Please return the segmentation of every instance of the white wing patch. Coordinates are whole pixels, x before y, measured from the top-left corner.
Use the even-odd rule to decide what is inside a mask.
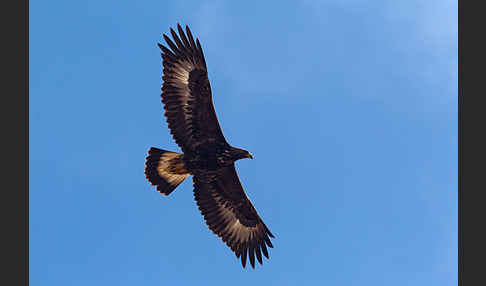
[[[188,101],[190,100],[194,101],[195,99],[191,93],[189,87],[189,80],[190,72],[194,70],[195,68],[193,64],[189,62],[185,61],[176,62],[171,70],[171,77],[167,79],[167,83],[172,84],[170,83],[176,84],[177,88],[180,90],[178,94],[178,99],[184,111],[183,114],[185,120],[186,125],[190,123],[191,113],[188,109],[189,106]],[[180,83],[184,84],[181,87]]]
[[[192,69],[193,71],[193,66],[185,62],[181,62],[177,64],[175,64],[174,74],[172,75],[177,79],[179,80],[187,86],[189,81],[189,73]]]
[[[221,202],[223,198],[218,194],[212,191],[212,195],[218,206],[221,214],[223,216],[223,220],[226,226],[222,232],[229,234],[231,239],[235,238],[240,243],[246,242],[250,240],[254,232],[258,231],[258,224],[253,227],[249,227],[242,225],[235,215],[232,210],[224,206]]]

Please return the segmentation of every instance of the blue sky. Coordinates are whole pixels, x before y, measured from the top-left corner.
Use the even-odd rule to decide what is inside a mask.
[[[349,0],[327,1],[57,1],[31,1],[30,7],[30,285],[277,285],[457,285],[457,1],[353,1]],[[184,181],[170,197],[163,197],[144,179],[145,152],[152,146],[175,151],[179,150],[169,134],[160,103],[161,59],[156,43],[177,23],[190,26],[194,35],[200,38],[206,57],[216,110],[225,136],[232,145],[249,150],[256,159],[236,162],[243,186],[263,219],[277,239],[262,267],[242,269],[236,257],[206,226],[193,199],[191,179]]]

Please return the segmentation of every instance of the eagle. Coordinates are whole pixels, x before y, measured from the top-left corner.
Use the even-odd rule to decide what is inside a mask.
[[[149,149],[145,164],[145,177],[162,194],[167,196],[191,174],[193,178],[194,198],[207,225],[235,254],[244,268],[248,257],[252,268],[255,268],[255,257],[262,264],[262,254],[269,259],[267,247],[274,248],[269,238],[275,238],[259,215],[243,189],[235,168],[235,161],[246,158],[254,159],[248,151],[231,146],[226,140],[218,122],[212,100],[212,94],[204,54],[198,38],[195,40],[188,26],[185,27],[185,33],[181,26],[177,24],[179,35],[171,28],[172,41],[167,35],[162,34],[168,47],[158,43],[161,53],[163,69],[162,102],[167,123],[173,138],[183,153],[172,152],[152,147]]]

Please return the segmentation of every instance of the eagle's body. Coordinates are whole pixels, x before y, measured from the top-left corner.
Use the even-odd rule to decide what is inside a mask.
[[[195,152],[190,152],[184,153],[184,160],[189,171],[192,173],[196,172],[201,169],[206,170],[216,170],[225,167],[229,166],[237,160],[242,159],[247,157],[247,151],[239,152],[237,151],[227,144],[222,144],[218,142],[213,143],[208,143],[200,145]]]
[[[212,101],[212,95],[203,52],[198,39],[194,40],[188,27],[186,26],[187,36],[178,24],[179,36],[170,28],[175,43],[164,34],[164,38],[170,49],[160,44],[163,62],[163,74],[162,99],[169,128],[176,142],[182,150],[183,154],[163,150],[151,147],[147,159],[145,173],[151,184],[157,186],[157,190],[165,195],[169,195],[187,176],[193,175],[195,200],[209,228],[225,242],[235,253],[245,268],[247,255],[253,268],[255,263],[255,256],[262,265],[262,253],[268,258],[267,246],[272,247],[269,237],[274,237],[260,217],[244,192],[235,169],[234,162],[240,159],[252,157],[248,151],[230,146],[224,137],[218,122]]]

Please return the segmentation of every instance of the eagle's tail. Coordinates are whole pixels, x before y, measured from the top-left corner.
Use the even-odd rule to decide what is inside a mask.
[[[183,154],[163,150],[152,147],[148,152],[145,165],[146,165],[145,172],[146,177],[152,185],[157,186],[157,190],[161,193],[167,196],[190,174],[185,168],[183,158]]]

